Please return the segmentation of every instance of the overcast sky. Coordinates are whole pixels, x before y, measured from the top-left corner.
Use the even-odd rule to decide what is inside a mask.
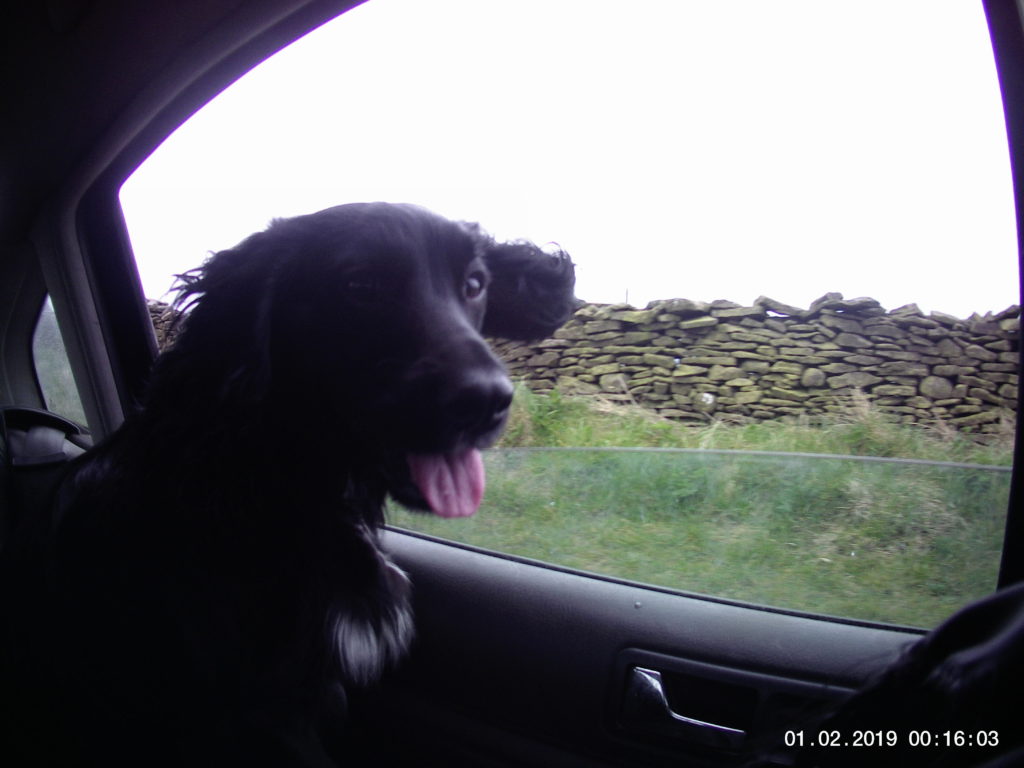
[[[178,130],[126,183],[121,197],[148,296],[164,295],[173,274],[198,265],[208,252],[232,246],[276,217],[306,213],[349,201],[382,200],[418,203],[452,218],[477,221],[497,236],[559,242],[577,262],[579,296],[589,301],[645,303],[657,298],[726,299],[748,304],[761,294],[803,307],[827,291],[878,298],[888,309],[910,302],[960,316],[1004,308],[1018,301],[1015,234],[1007,149],[996,77],[981,3],[968,0],[583,0],[371,0],[306,37],[247,75]]]

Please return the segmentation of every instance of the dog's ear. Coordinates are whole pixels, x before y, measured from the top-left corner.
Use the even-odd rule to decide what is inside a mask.
[[[574,296],[575,270],[571,259],[564,251],[546,252],[530,242],[520,241],[497,243],[476,231],[481,241],[484,259],[491,277],[487,292],[487,309],[483,322],[482,333],[489,336],[520,340],[533,340],[547,337],[568,320],[578,303]]]
[[[205,366],[223,380],[219,395],[223,402],[232,401],[237,404],[260,402],[268,392],[271,378],[271,321],[275,278],[279,265],[285,261],[280,238],[274,237],[273,228],[250,236],[236,247],[212,254],[202,266],[178,276],[177,295],[174,302],[182,329],[171,350],[190,357],[196,366]]]

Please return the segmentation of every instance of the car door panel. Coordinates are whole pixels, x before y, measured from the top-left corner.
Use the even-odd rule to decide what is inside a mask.
[[[405,708],[438,721],[427,734],[441,733],[446,723],[459,723],[451,738],[472,740],[477,729],[518,735],[518,740],[563,749],[569,762],[542,763],[567,766],[582,755],[592,760],[635,765],[729,764],[788,718],[841,696],[880,669],[917,635],[914,631],[777,612],[581,574],[398,532],[389,532],[385,543],[399,564],[409,572],[415,586],[418,638],[408,661],[373,699],[370,718],[381,718],[393,734],[409,719],[395,714]],[[671,715],[630,703],[637,669],[658,671],[663,676],[670,706],[690,720],[727,719],[727,725],[746,734],[724,745],[671,721]]]

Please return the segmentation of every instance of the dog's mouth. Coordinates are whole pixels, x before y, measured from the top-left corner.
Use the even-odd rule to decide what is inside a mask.
[[[432,380],[401,399],[394,407],[387,408],[383,417],[375,419],[377,437],[388,458],[383,467],[387,492],[398,502],[414,511],[429,511],[443,518],[465,518],[475,514],[481,503],[485,487],[485,472],[481,451],[494,443],[500,436],[508,416],[512,398],[512,385],[496,360],[493,365],[470,370],[450,385],[443,379]]]
[[[439,516],[447,518],[467,517],[473,515],[479,507],[483,496],[485,484],[485,473],[482,458],[478,449],[472,448],[461,452],[430,454],[410,454],[406,457],[409,474],[412,482],[425,504],[419,504],[420,499],[411,498],[404,494],[394,494],[398,500],[411,506],[426,507]]]

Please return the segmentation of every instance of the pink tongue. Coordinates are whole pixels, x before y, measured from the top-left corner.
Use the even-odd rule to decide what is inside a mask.
[[[472,449],[460,454],[409,454],[407,459],[412,479],[434,512],[441,517],[467,517],[473,515],[479,507],[484,492],[485,476],[481,455],[478,450]]]

